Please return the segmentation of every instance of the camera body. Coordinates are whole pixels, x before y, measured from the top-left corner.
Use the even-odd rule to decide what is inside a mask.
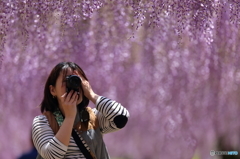
[[[81,87],[81,79],[76,75],[70,75],[66,77],[66,83],[67,93],[68,93],[72,90],[77,91],[75,92],[79,92]]]
[[[89,99],[85,96],[84,97],[84,92],[82,88],[81,81],[81,79],[76,75],[70,75],[66,77],[66,83],[67,93],[68,93],[72,90],[79,92],[80,92],[80,95],[82,95],[82,102],[77,106],[79,111],[80,111],[87,107],[89,103]]]

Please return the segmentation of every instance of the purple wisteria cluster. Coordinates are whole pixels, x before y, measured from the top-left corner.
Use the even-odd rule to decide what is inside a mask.
[[[160,159],[191,159],[192,157],[205,159],[210,158],[210,150],[230,150],[240,152],[240,105],[240,44],[240,2],[236,0],[127,0],[120,1],[108,0],[3,0],[0,3],[0,109],[0,158],[15,158],[30,147],[30,131],[33,118],[40,113],[39,105],[43,96],[43,90],[46,79],[51,69],[58,63],[62,61],[73,61],[80,65],[86,73],[92,86],[96,93],[116,100],[129,109],[131,117],[126,127],[120,131],[104,136],[111,156],[129,159]]]

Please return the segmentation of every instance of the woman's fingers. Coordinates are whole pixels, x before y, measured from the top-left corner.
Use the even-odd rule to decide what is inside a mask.
[[[73,101],[77,101],[79,96],[79,92],[76,92],[75,96],[75,100]]]
[[[62,95],[61,98],[62,96],[62,101],[65,102],[71,102],[75,101],[75,97],[76,99],[78,95],[78,92],[71,90],[68,94],[67,92]]]
[[[71,98],[73,91],[72,89],[71,91],[66,94],[65,99],[66,102],[69,102]]]
[[[80,77],[81,81],[81,83],[83,90],[83,94],[89,99],[91,99],[91,96],[95,94],[94,91],[93,91],[91,86],[88,80],[85,79],[82,74],[80,74],[76,71],[75,71],[72,73]]]
[[[65,98],[67,96],[67,92],[66,92],[60,97]]]
[[[77,97],[78,95],[76,91],[73,91],[73,92],[70,98],[69,102],[72,103],[76,103],[77,101]]]
[[[64,102],[67,95],[67,92],[66,92],[61,96],[60,100],[62,104]]]

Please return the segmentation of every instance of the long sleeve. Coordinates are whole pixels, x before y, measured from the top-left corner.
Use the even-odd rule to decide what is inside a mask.
[[[48,123],[48,121],[46,117],[42,115],[41,115],[34,118],[32,128],[32,134],[33,142],[37,150],[43,158],[48,159],[53,159],[64,158],[65,155],[68,147],[61,143],[58,139],[54,137],[54,134],[51,128]]]
[[[122,128],[126,125],[127,122],[129,117],[129,113],[127,109],[123,107],[120,103],[117,102],[112,100],[105,97],[100,96],[97,100],[96,103],[96,107],[95,111],[94,111],[99,121],[99,123],[100,129],[103,134],[116,131]]]

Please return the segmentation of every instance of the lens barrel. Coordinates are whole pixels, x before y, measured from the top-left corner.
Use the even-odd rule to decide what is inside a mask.
[[[81,79],[76,75],[70,75],[66,77],[66,82],[67,92],[70,92],[72,90],[79,92],[79,90],[81,86]]]

